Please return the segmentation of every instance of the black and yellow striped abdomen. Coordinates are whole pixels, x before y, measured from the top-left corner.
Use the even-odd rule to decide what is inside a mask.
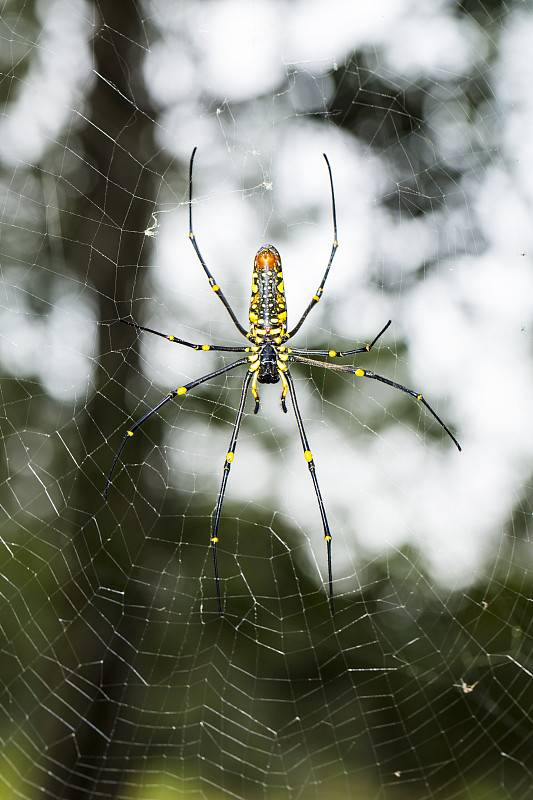
[[[265,245],[257,252],[254,262],[252,293],[249,314],[252,335],[261,337],[267,334],[278,336],[285,334],[287,329],[287,315],[281,259],[276,248],[271,245]]]

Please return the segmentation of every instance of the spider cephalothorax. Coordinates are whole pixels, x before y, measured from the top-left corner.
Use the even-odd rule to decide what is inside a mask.
[[[343,372],[376,380],[408,394],[423,404],[451,438],[460,451],[461,447],[452,433],[420,393],[366,369],[310,359],[310,355],[334,358],[343,358],[351,355],[368,353],[391,324],[390,319],[368,345],[345,351],[299,349],[287,347],[287,343],[297,332],[311,310],[320,300],[338,245],[335,200],[332,175],[329,161],[324,153],[330,181],[334,238],[328,263],[320,285],[293,329],[287,331],[287,314],[281,258],[276,248],[271,245],[263,245],[255,256],[249,314],[250,330],[246,330],[241,324],[206,264],[197,245],[192,224],[192,176],[196,147],[191,154],[189,170],[189,237],[213,291],[218,295],[240,334],[249,340],[248,346],[230,346],[197,344],[139,325],[132,320],[122,319],[121,321],[139,330],[146,331],[195,350],[227,352],[247,354],[216,370],[170,392],[127,431],[115,456],[108,474],[104,490],[106,500],[112,475],[126,442],[144,422],[170,400],[211,379],[242,365],[248,364],[241,393],[240,401],[227,454],[224,461],[222,481],[216,508],[211,537],[218,609],[222,616],[222,607],[217,559],[218,531],[227,482],[234,455],[249,388],[255,400],[254,414],[260,407],[257,384],[282,383],[281,403],[283,411],[287,411],[285,399],[289,393],[295,415],[304,455],[313,484],[321,516],[327,550],[329,601],[331,614],[334,614],[330,529],[316,475],[316,471],[296,397],[294,385],[288,365],[297,362]]]

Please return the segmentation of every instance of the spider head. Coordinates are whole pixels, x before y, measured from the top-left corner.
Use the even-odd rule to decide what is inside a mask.
[[[260,363],[257,380],[261,383],[276,383],[280,380],[279,371],[277,365],[277,350],[269,341],[263,345],[259,354]]]

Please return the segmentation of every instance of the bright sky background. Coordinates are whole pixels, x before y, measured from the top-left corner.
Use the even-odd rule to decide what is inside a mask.
[[[533,287],[531,221],[533,195],[532,82],[533,15],[527,9],[510,15],[500,40],[498,61],[489,78],[495,96],[472,125],[461,103],[443,93],[432,118],[435,153],[445,167],[477,152],[493,154],[471,181],[455,188],[464,197],[466,213],[457,216],[452,196],[426,217],[391,216],[380,201],[395,188],[393,174],[382,159],[333,124],[318,125],[313,113],[336,107],[331,71],[355,48],[375,48],[380,70],[415,85],[424,76],[439,84],[458,74],[467,76],[486,59],[488,43],[473,23],[452,14],[449,1],[379,0],[370,4],[351,0],[167,2],[148,3],[147,25],[157,28],[161,37],[145,54],[144,75],[152,96],[159,106],[158,143],[171,158],[187,163],[193,146],[198,146],[195,179],[195,229],[203,254],[245,325],[253,256],[260,245],[272,238],[283,258],[290,319],[296,320],[319,284],[331,247],[331,205],[323,152],[327,152],[334,174],[340,245],[326,289],[327,302],[315,310],[297,343],[333,347],[339,334],[367,343],[390,317],[394,321],[382,344],[394,352],[397,340],[407,343],[408,385],[421,392],[459,436],[461,455],[443,434],[442,442],[391,418],[386,429],[373,436],[355,438],[359,390],[387,408],[387,396],[368,381],[354,389],[354,405],[333,420],[326,397],[320,418],[307,380],[299,381],[299,395],[333,532],[335,576],[352,575],[359,558],[412,542],[428,556],[437,578],[451,584],[468,581],[496,544],[530,474],[533,452],[533,375],[530,361]],[[37,60],[0,119],[0,156],[16,170],[42,158],[67,122],[84,113],[84,96],[95,79],[90,42],[96,23],[83,0],[43,0],[39,7],[44,23]],[[59,298],[48,319],[34,326],[18,293],[5,286],[2,315],[6,334],[0,354],[7,367],[21,375],[38,373],[51,392],[70,402],[87,390],[95,322],[90,309],[72,294]],[[232,343],[236,340],[221,304],[212,296],[188,241],[186,197],[163,198],[154,252],[154,317],[146,323],[186,336],[192,332]],[[267,457],[256,435],[243,428],[228,493],[282,509],[309,536],[317,565],[324,570],[322,530],[292,414],[280,415],[277,389],[263,388],[265,430],[293,431],[292,445],[275,458]],[[183,483],[204,481],[215,497],[228,433],[210,433],[209,445],[199,422],[190,415],[188,432],[180,415],[178,450],[195,454]],[[209,370],[210,359],[148,339],[142,341],[148,374],[164,392]],[[476,227],[487,245],[464,257],[461,246]],[[423,281],[410,281],[422,261],[438,263]],[[281,96],[275,93],[289,71],[294,74],[294,87]],[[218,111],[205,111],[206,96],[226,98]],[[378,271],[396,288],[384,293],[372,278]],[[34,347],[36,334],[44,342],[46,357]],[[229,112],[228,105],[241,103],[238,115]],[[267,478],[257,482],[250,464]]]

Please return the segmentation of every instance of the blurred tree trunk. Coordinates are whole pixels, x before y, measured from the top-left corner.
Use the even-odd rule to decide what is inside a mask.
[[[132,649],[139,627],[125,628],[124,606],[104,602],[99,596],[100,586],[123,588],[131,574],[131,565],[155,516],[144,483],[136,498],[126,499],[115,491],[108,508],[103,504],[104,477],[123,432],[128,423],[127,377],[142,374],[133,330],[124,325],[99,325],[95,391],[87,407],[77,414],[78,447],[83,463],[63,521],[69,532],[71,547],[68,558],[70,579],[63,589],[63,603],[79,613],[57,646],[62,667],[82,672],[94,694],[89,700],[66,679],[57,685],[51,709],[57,708],[56,730],[48,730],[49,749],[46,755],[48,774],[45,796],[66,798],[111,797],[120,792],[123,770],[130,768],[131,742],[113,736],[119,714],[124,716]],[[149,225],[155,190],[153,171],[145,166],[153,158],[153,122],[142,81],[141,68],[146,46],[146,29],[140,16],[142,7],[139,3],[98,0],[94,5],[97,26],[93,44],[95,76],[83,112],[87,120],[76,141],[81,145],[78,195],[81,199],[75,211],[78,227],[66,246],[69,266],[81,283],[88,282],[97,301],[98,322],[110,322],[131,313],[131,302],[142,290],[142,262],[147,260],[145,228]],[[128,448],[128,460],[141,462],[143,440],[134,438]],[[65,740],[65,726],[70,722],[74,730],[74,742],[69,746]]]

